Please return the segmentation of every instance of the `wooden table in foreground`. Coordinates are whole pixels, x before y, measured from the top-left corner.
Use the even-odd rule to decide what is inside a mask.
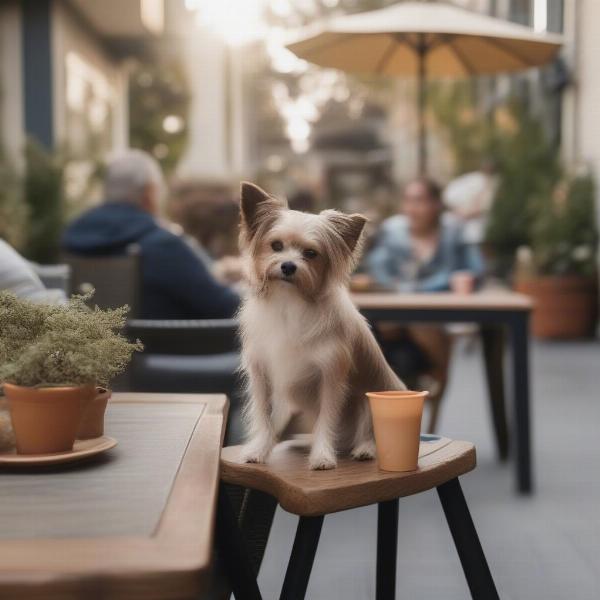
[[[369,321],[392,321],[404,323],[476,323],[482,327],[482,336],[490,394],[499,394],[503,403],[503,395],[502,368],[501,352],[503,329],[509,331],[511,343],[514,414],[512,439],[516,458],[516,481],[518,491],[525,494],[533,492],[533,483],[530,429],[529,333],[529,319],[533,304],[526,295],[504,291],[490,291],[466,295],[447,293],[401,294],[385,292],[352,294],[354,302]],[[501,419],[494,415],[496,427],[501,426]],[[499,449],[502,457],[504,449]],[[495,354],[497,359],[490,360]]]
[[[106,434],[118,439],[119,445],[107,453],[85,462],[33,471],[0,471],[0,598],[19,600],[84,599],[95,598],[109,600],[199,598],[209,584],[219,473],[219,460],[227,412],[227,398],[223,395],[127,394],[114,394],[107,411]]]

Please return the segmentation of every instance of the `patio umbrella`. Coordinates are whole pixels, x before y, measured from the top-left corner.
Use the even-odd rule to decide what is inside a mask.
[[[306,32],[304,36],[287,46],[296,55],[321,66],[356,73],[395,76],[416,76],[418,85],[419,169],[421,173],[425,172],[427,159],[424,115],[426,102],[426,82],[428,78],[456,78],[515,71],[543,65],[554,59],[562,44],[561,35],[536,32],[531,28],[474,12],[455,6],[439,2],[416,2],[410,1],[393,5],[379,10],[338,17]]]

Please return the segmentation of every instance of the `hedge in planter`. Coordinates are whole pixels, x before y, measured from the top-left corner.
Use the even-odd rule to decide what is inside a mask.
[[[596,257],[598,238],[595,211],[595,186],[591,175],[565,176],[555,187],[549,202],[547,198],[537,198],[533,205],[534,214],[531,233],[531,249],[521,249],[515,288],[533,297],[535,304],[533,319],[533,331],[536,336],[546,338],[575,338],[593,335],[596,328],[598,312],[597,262]]]

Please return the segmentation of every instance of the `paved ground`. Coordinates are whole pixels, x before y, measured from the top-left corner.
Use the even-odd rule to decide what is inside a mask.
[[[534,421],[534,439],[537,492],[532,498],[519,498],[513,492],[513,471],[509,466],[496,463],[479,352],[457,352],[454,361],[451,386],[443,408],[440,431],[450,437],[475,441],[480,465],[476,471],[464,477],[463,487],[498,587],[502,600],[598,600],[600,596],[600,447],[596,441],[600,419],[600,395],[598,391],[600,367],[600,343],[570,343],[566,344],[537,344],[533,349]],[[468,592],[435,491],[401,501],[400,510],[397,598],[409,600],[466,600]],[[366,600],[374,597],[376,509],[366,508],[326,517],[307,597],[313,600]],[[296,518],[278,509],[259,582],[265,598],[277,598],[288,559],[296,523]]]

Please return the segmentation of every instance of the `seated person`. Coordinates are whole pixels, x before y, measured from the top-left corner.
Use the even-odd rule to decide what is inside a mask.
[[[173,187],[169,201],[168,212],[170,219],[182,228],[187,240],[196,251],[203,253],[205,261],[207,256],[211,266],[211,271],[220,282],[239,288],[244,286],[244,266],[238,250],[239,216],[239,203],[231,185],[225,181],[213,180],[192,179],[182,181]]]
[[[105,200],[103,204],[84,213],[67,228],[63,240],[64,249],[71,254],[93,256],[112,256],[125,254],[128,246],[135,244],[140,246],[142,275],[141,318],[158,319],[189,319],[230,318],[236,312],[239,302],[237,294],[214,278],[206,262],[183,238],[170,231],[157,220],[164,183],[160,167],[149,155],[139,150],[127,150],[114,158],[108,165],[104,185]]]
[[[483,273],[483,261],[477,248],[465,242],[461,223],[451,215],[445,215],[439,187],[431,180],[420,178],[411,182],[405,187],[402,208],[403,214],[390,217],[383,223],[375,245],[367,259],[368,271],[377,284],[385,288],[401,291],[432,292],[451,290],[452,273],[469,271],[475,279],[480,279]]]
[[[420,178],[411,182],[405,187],[402,205],[402,214],[391,217],[383,223],[374,247],[367,257],[368,272],[378,285],[391,290],[411,292],[438,292],[451,290],[452,274],[470,272],[476,281],[483,274],[483,262],[476,247],[465,243],[460,222],[450,215],[445,215],[439,187],[430,179]],[[405,327],[390,323],[379,323],[376,327],[385,354],[391,365],[410,385],[414,385],[416,374],[428,373],[434,380],[431,391],[432,397],[441,396],[446,382],[450,353],[450,340],[444,329],[438,326],[413,325]],[[436,409],[431,422],[434,427]]]
[[[443,194],[444,202],[448,209],[464,223],[464,234],[465,242],[481,246],[484,241],[488,218],[493,206],[494,199],[499,185],[499,179],[496,174],[494,162],[488,159],[483,162],[479,170],[461,175],[450,182],[446,187]]]
[[[61,303],[65,301],[66,297],[62,290],[46,288],[30,263],[26,260],[4,240],[0,239],[0,291],[10,291],[20,298],[42,303]]]

